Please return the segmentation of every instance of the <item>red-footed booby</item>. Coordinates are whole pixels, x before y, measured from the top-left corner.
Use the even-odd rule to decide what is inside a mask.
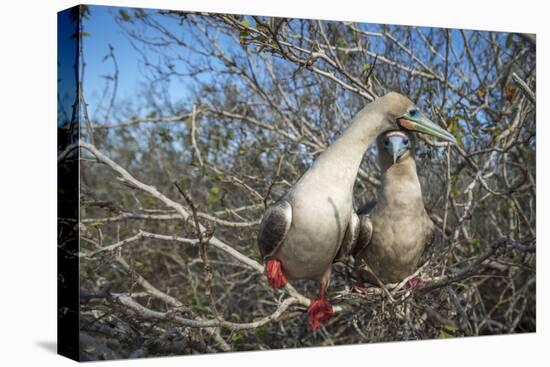
[[[434,226],[425,209],[420,183],[417,174],[414,156],[414,140],[412,135],[403,131],[390,131],[377,137],[378,159],[382,174],[381,184],[376,203],[370,203],[359,209],[360,227],[360,234],[353,251],[356,265],[358,283],[365,281],[379,285],[399,282],[415,272],[419,261],[427,245],[433,241]],[[409,282],[413,286],[419,282],[418,278]]]
[[[332,263],[342,245],[349,248],[356,238],[359,230],[359,222],[352,205],[353,188],[361,161],[365,152],[378,136],[383,132],[400,128],[425,133],[455,143],[455,139],[451,134],[432,122],[418,110],[412,101],[400,94],[391,92],[369,104],[360,111],[340,137],[321,154],[289,191],[267,209],[260,224],[258,236],[258,245],[265,264],[265,271],[270,284],[274,288],[283,287],[289,279],[304,279],[315,280],[320,283],[319,293],[310,303],[308,310],[310,327],[315,331],[333,315],[333,308],[328,300],[326,292],[329,283]]]

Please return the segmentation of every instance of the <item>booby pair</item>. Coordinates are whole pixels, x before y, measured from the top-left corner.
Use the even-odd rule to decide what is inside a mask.
[[[308,318],[311,329],[316,330],[333,315],[333,308],[328,300],[326,292],[329,284],[332,263],[341,248],[352,249],[359,233],[359,219],[354,211],[352,203],[353,189],[359,167],[365,152],[378,136],[386,131],[402,129],[428,134],[447,141],[455,143],[454,137],[448,132],[429,120],[408,98],[398,93],[391,92],[369,104],[358,113],[343,134],[317,158],[313,164],[292,187],[289,191],[267,209],[260,224],[258,236],[258,243],[261,254],[264,258],[265,270],[270,285],[275,288],[283,287],[289,279],[306,279],[318,281],[320,285],[319,293],[312,299],[308,308]]]

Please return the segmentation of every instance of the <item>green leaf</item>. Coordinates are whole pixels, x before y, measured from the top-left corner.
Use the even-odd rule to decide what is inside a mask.
[[[458,115],[453,115],[455,116],[450,117],[447,122],[448,131],[455,137],[459,146],[462,146],[462,135],[463,137],[465,131],[463,127],[459,122],[460,119]]]
[[[473,239],[469,239],[468,242],[470,245],[476,248],[479,248],[481,246],[481,242],[476,238],[471,238]]]
[[[507,36],[505,46],[506,48],[510,48],[511,47],[513,42],[513,37],[514,35],[515,34],[511,33]]]
[[[80,5],[80,9],[82,17],[88,19],[90,14],[90,7],[87,5]]]
[[[438,338],[453,338],[456,336],[455,333],[460,328],[452,324],[446,323],[445,323],[441,325],[441,327],[440,331],[438,335]]]
[[[161,129],[158,129],[157,133],[162,143],[163,143],[167,144],[172,142],[173,140],[173,138],[168,130],[164,128],[159,128]]]
[[[228,140],[232,140],[234,137],[234,133],[232,129],[228,129],[226,132],[226,139]]]
[[[248,37],[249,33],[247,30],[241,30],[239,34],[239,38],[241,43],[243,43],[246,39]]]
[[[231,340],[234,342],[238,342],[241,338],[241,334],[239,333],[235,333],[231,336]]]
[[[155,198],[154,198],[150,196],[146,196],[142,201],[143,204],[145,208],[151,208],[155,207],[157,203]]]
[[[338,38],[335,43],[337,47],[342,47],[342,48],[347,46],[347,43],[345,39],[343,38]]]
[[[244,19],[239,23],[243,26],[246,27],[250,27],[251,24],[246,18]]]
[[[142,18],[146,17],[146,13],[142,10],[144,9],[137,9],[134,13],[134,15],[138,18]]]
[[[219,200],[220,199],[220,195],[221,189],[220,188],[215,186],[211,188],[208,199],[208,203],[210,206],[214,206]]]
[[[438,335],[438,338],[444,339],[447,338],[452,338],[455,336],[453,335],[448,333],[443,330],[441,330]]]
[[[485,250],[486,246],[480,240],[476,238],[473,238],[468,240],[468,243],[471,247],[473,253],[475,254],[479,254],[483,252]]]
[[[441,325],[442,327],[443,328],[448,331],[452,331],[451,332],[459,330],[459,327],[456,326],[451,324],[445,323]]]
[[[119,14],[122,20],[127,22],[131,20],[131,18],[128,14],[124,9],[120,9],[119,12]]]
[[[267,334],[267,332],[268,332],[266,327],[262,326],[260,327],[258,327],[255,331],[256,335],[259,336],[263,336]]]
[[[240,29],[239,37],[241,44],[244,44],[247,38],[250,34],[248,30],[244,29],[242,29],[241,31]],[[245,18],[239,23],[244,27],[248,27],[251,25],[249,21]]]

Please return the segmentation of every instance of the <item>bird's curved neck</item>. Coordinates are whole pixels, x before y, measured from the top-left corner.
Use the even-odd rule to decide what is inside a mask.
[[[339,203],[350,203],[357,175],[364,153],[386,126],[383,117],[374,106],[374,101],[358,113],[349,126],[337,140],[318,156],[312,166],[302,177],[294,190],[294,194],[304,189],[311,194],[312,192],[323,193]]]
[[[355,178],[364,154],[369,147],[374,142],[376,138],[384,129],[385,125],[384,116],[375,107],[375,103],[371,103],[361,110],[352,121],[350,125],[335,142],[326,149],[317,159],[316,164],[323,162],[332,162],[342,169],[348,169],[355,174],[352,178]]]
[[[379,197],[379,201],[384,201],[387,207],[397,207],[401,209],[406,209],[411,211],[411,213],[417,210],[423,210],[424,206],[422,192],[416,169],[416,165],[412,156],[407,156],[406,158],[386,168],[382,176],[382,182]]]

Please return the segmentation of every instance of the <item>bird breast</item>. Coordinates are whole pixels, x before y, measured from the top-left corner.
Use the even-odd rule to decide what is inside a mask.
[[[293,213],[292,224],[284,244],[279,249],[276,255],[282,262],[286,273],[289,278],[319,280],[331,265],[333,260],[337,253],[341,244],[351,216],[351,199],[341,195],[331,196],[324,192],[317,191],[309,194],[306,199],[301,195],[292,201]]]
[[[397,216],[387,216],[381,215],[373,217],[373,227],[374,229],[370,245],[367,248],[367,252],[365,258],[373,270],[380,278],[384,282],[388,283],[401,281],[404,278],[414,272],[423,253],[428,239],[428,229],[425,212],[412,216],[407,215]]]

